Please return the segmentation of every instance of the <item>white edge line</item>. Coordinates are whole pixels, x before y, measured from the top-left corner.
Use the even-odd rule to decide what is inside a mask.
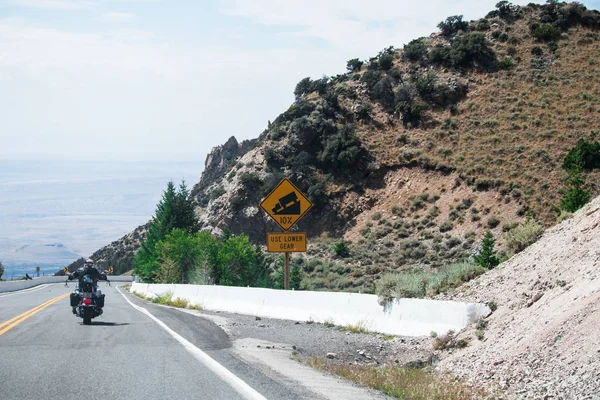
[[[51,284],[41,284],[32,288],[28,288],[16,291],[6,292],[0,293],[0,297],[7,297],[13,295],[29,293],[39,290],[40,290],[50,285]]]
[[[245,398],[251,400],[265,400],[267,399],[246,383],[204,352],[174,331],[144,308],[138,306],[134,304],[117,288],[117,290],[133,308],[141,312],[146,315],[164,329],[201,363],[227,383],[237,392]]]

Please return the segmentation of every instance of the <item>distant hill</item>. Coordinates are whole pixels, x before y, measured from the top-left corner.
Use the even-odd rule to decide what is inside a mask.
[[[440,23],[440,32],[416,39],[399,49],[390,46],[368,60],[348,60],[347,73],[319,79],[304,78],[294,87],[295,102],[269,125],[256,139],[239,143],[234,137],[209,153],[201,179],[192,190],[204,229],[244,233],[264,245],[266,233],[279,230],[257,205],[284,176],[288,176],[316,205],[296,227],[309,233],[308,259],[294,257],[307,274],[302,286],[307,289],[372,291],[374,283],[384,271],[419,269],[433,270],[474,253],[484,232],[490,229],[503,247],[505,233],[527,219],[534,219],[547,226],[554,225],[566,174],[561,165],[565,156],[579,139],[600,140],[600,13],[576,3],[552,3],[519,7],[501,1],[495,10],[479,20],[467,22],[457,15]],[[128,237],[101,250],[104,259],[131,260],[137,244]],[[599,171],[586,172],[589,191],[598,195]],[[332,246],[343,239],[349,244],[349,254],[339,255]]]

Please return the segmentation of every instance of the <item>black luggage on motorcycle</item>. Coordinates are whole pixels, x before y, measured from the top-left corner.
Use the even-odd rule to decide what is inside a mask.
[[[97,295],[95,302],[96,306],[101,308],[104,307],[104,300],[105,296],[106,295],[102,294],[98,296]]]
[[[77,293],[71,293],[70,296],[70,303],[71,307],[77,307],[80,301],[80,295]]]

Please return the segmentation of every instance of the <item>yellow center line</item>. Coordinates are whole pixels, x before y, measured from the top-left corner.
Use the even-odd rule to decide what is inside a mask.
[[[67,297],[71,293],[65,293],[47,301],[11,319],[0,324],[0,336],[7,332],[22,322],[26,320],[40,311],[44,309],[62,299]]]
[[[0,329],[4,328],[7,324],[8,325],[16,320],[21,318],[27,314],[28,314],[43,306],[53,300],[54,299],[51,299],[29,310],[22,314],[16,316],[2,323],[0,323]]]

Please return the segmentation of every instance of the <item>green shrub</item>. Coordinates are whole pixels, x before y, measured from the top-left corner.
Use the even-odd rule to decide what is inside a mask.
[[[474,24],[473,29],[477,31],[488,31],[491,27],[488,20],[484,18],[482,19],[481,19]]]
[[[378,60],[380,68],[385,71],[389,70],[392,67],[394,58],[393,54],[387,53],[380,55],[380,56]]]
[[[506,235],[506,247],[510,254],[514,254],[518,253],[537,241],[542,234],[544,230],[543,226],[532,220],[527,220],[518,227],[511,229]]]
[[[542,56],[543,54],[543,50],[542,48],[538,46],[533,46],[531,50],[531,54],[538,56]]]
[[[310,88],[310,92],[317,92],[322,95],[324,95],[327,89],[327,86],[329,81],[329,77],[325,76],[324,76],[320,79],[318,79],[311,82]]]
[[[340,257],[344,258],[349,256],[350,254],[349,247],[345,241],[342,240],[334,244],[334,253],[339,257]]]
[[[452,66],[459,67],[479,66],[485,68],[491,68],[495,67],[496,61],[496,56],[492,49],[488,46],[488,42],[483,33],[469,33],[457,38],[453,41],[449,55],[449,58]]]
[[[357,106],[356,111],[357,120],[362,121],[370,121],[371,119],[371,114],[373,107],[371,103],[362,103]]]
[[[407,60],[415,62],[423,59],[427,54],[427,47],[422,39],[416,39],[403,46],[403,55]]]
[[[503,19],[508,22],[516,21],[521,15],[521,11],[519,7],[514,5],[507,1],[503,0],[496,4],[497,12],[497,16]]]
[[[231,208],[235,211],[239,211],[243,206],[245,202],[244,198],[238,195],[235,195],[230,198],[229,203]]]
[[[450,46],[438,46],[432,49],[429,54],[429,58],[432,63],[448,65],[457,68],[462,68],[479,67],[485,69],[492,70],[497,67],[496,53],[489,47],[488,41],[483,33],[475,32],[462,35],[455,38]]]
[[[307,191],[307,195],[314,205],[315,210],[321,209],[327,204],[329,199],[325,184],[319,181],[316,181],[310,185]]]
[[[335,171],[340,171],[349,167],[357,168],[360,164],[362,153],[361,143],[354,131],[354,127],[350,125],[344,125],[337,133],[329,135],[322,141],[322,148],[317,155],[317,160],[325,167]]]
[[[210,199],[213,200],[214,200],[220,197],[227,192],[225,190],[222,186],[219,186],[213,190],[210,195]]]
[[[429,59],[432,63],[437,64],[444,64],[449,63],[450,59],[451,46],[446,46],[438,45],[434,47],[429,51]]]
[[[490,229],[494,229],[495,228],[499,225],[500,221],[496,216],[490,216],[487,221],[487,225]]]
[[[243,172],[245,173],[240,174],[238,178],[243,188],[248,191],[256,190],[262,186],[263,182],[259,176],[253,173],[247,172]]]
[[[468,23],[464,21],[462,15],[449,16],[445,21],[440,22],[437,26],[440,30],[442,35],[447,38],[454,36],[459,31],[466,31],[468,28]]]
[[[421,124],[425,111],[429,108],[427,104],[418,100],[414,102],[401,102],[396,105],[396,111],[400,113],[403,123],[405,127],[417,127]]]
[[[294,92],[296,99],[298,99],[306,95],[312,91],[312,81],[310,77],[306,77],[299,81],[295,87]]]
[[[536,39],[540,41],[554,41],[560,39],[561,33],[559,29],[551,25],[547,24],[542,24],[531,29],[531,35]]]
[[[600,168],[600,142],[597,141],[593,142],[588,142],[585,140],[580,138],[577,142],[574,148],[571,149],[565,157],[563,163],[563,168],[567,171],[580,168],[587,170],[592,170],[596,168]]]
[[[453,226],[451,221],[447,220],[446,219],[439,227],[439,231],[442,232],[446,232],[452,230]]]
[[[383,75],[381,71],[375,70],[367,70],[362,76],[360,80],[362,82],[366,85],[369,91],[380,81]]]
[[[346,67],[349,72],[356,72],[360,71],[364,63],[357,58],[356,58],[349,60]]]
[[[435,73],[429,70],[426,74],[415,74],[410,78],[420,96],[424,99],[430,99],[434,93],[436,89],[437,77]]]
[[[505,70],[508,69],[512,68],[514,65],[514,61],[511,61],[513,60],[506,58],[508,59],[503,59],[498,62],[498,68]]]
[[[389,112],[393,110],[394,106],[395,95],[392,86],[392,79],[386,76],[381,79],[372,89],[371,96],[372,94],[373,99],[377,101],[382,104],[385,109]]]
[[[576,169],[568,170],[568,177],[565,183],[566,188],[560,191],[563,196],[560,200],[562,209],[569,212],[575,212],[589,202],[591,197],[590,191],[586,190],[586,186],[585,177],[581,170]]]

